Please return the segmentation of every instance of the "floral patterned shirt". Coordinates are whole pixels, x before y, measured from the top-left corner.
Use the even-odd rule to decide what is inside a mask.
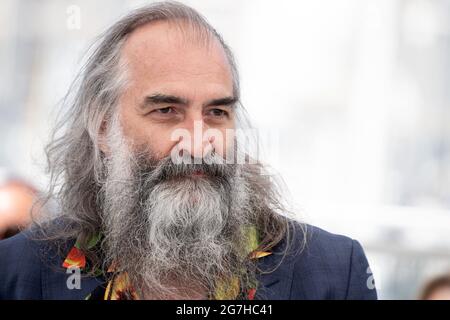
[[[114,273],[114,268],[111,266],[107,272],[112,274],[111,279],[95,288],[85,299],[88,300],[140,300],[139,296],[129,282],[127,273]],[[223,300],[231,300],[240,299],[253,300],[256,293],[257,283],[252,284],[250,288],[243,290],[240,287],[239,279],[235,277],[227,281],[220,280],[213,295],[208,297],[208,299]],[[80,268],[82,271],[86,266],[86,257],[81,248],[79,240],[78,239],[69,252],[63,263],[63,268]],[[249,241],[247,249],[248,250],[250,259],[258,259],[270,255],[270,251],[257,251],[259,244],[257,232],[255,227],[250,227],[247,231],[249,234]],[[100,233],[89,241],[87,245],[88,250],[94,248],[99,242],[101,238]],[[98,274],[102,274],[99,270]]]

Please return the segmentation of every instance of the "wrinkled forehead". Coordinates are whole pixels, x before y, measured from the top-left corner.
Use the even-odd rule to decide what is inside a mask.
[[[203,26],[183,20],[167,20],[149,23],[139,27],[130,34],[124,44],[122,52],[122,57],[129,67],[132,74],[139,77],[154,76],[160,76],[172,72],[191,74],[204,72],[228,77],[232,77],[231,69],[225,51],[220,42],[212,32]]]

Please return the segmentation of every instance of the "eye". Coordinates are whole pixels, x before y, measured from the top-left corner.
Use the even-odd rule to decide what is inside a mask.
[[[221,117],[228,116],[228,112],[224,110],[215,108],[216,109],[212,109],[208,111],[208,114],[213,116],[216,117]]]
[[[155,112],[161,114],[167,114],[174,113],[175,111],[173,107],[167,107],[163,108],[157,109],[152,112]]]

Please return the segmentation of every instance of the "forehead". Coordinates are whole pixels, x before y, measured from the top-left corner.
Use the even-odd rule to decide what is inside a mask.
[[[157,86],[161,87],[179,85],[187,85],[192,86],[196,84],[203,86],[215,87],[224,90],[232,90],[233,83],[231,70],[223,48],[217,39],[211,35],[207,38],[193,31],[191,26],[187,25],[183,28],[183,23],[176,24],[165,21],[160,21],[142,26],[133,31],[125,43],[123,50],[123,57],[127,63],[131,82],[140,87]]]

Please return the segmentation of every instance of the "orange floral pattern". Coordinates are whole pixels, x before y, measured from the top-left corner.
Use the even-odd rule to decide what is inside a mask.
[[[85,299],[121,300],[139,300],[138,294],[129,283],[128,275],[125,273],[118,273],[112,277],[112,279],[107,282],[106,286],[99,286],[90,294]],[[233,300],[241,296],[239,279],[236,277],[228,281],[220,280],[212,299],[221,300]],[[86,257],[81,248],[78,240],[70,251],[63,263],[63,268],[79,267],[77,268],[84,269],[86,265]],[[256,228],[251,227],[247,230],[248,234],[248,250],[250,259],[257,259],[265,257],[272,253],[268,251],[257,251],[259,244]],[[252,287],[247,289],[243,298],[249,300],[255,299],[257,283]],[[100,239],[100,235],[96,235],[88,244],[88,249],[92,248],[97,245]],[[112,265],[106,273],[113,273],[114,269]]]

